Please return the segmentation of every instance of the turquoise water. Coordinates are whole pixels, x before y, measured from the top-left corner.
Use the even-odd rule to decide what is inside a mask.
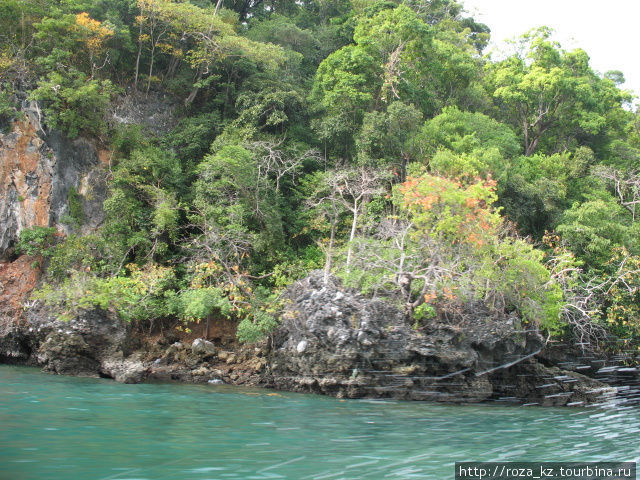
[[[162,384],[124,385],[107,380],[52,376],[27,368],[0,366],[0,478],[10,480],[93,479],[97,480],[168,479],[290,479],[294,480],[383,479],[452,479],[454,461],[563,461],[638,460],[640,456],[640,412],[638,407],[567,409],[492,405],[451,406],[416,403],[351,400],[343,401],[326,397],[243,389],[225,386]]]

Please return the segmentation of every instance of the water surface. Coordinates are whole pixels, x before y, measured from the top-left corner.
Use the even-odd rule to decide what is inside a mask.
[[[53,376],[23,367],[0,366],[0,478],[4,480],[59,480],[262,479],[321,480],[358,479],[452,479],[454,461],[592,461],[640,459],[640,412],[637,406],[571,409],[496,405],[453,406],[390,401],[342,400],[320,396],[282,393],[225,386],[164,384],[123,385],[107,380]]]

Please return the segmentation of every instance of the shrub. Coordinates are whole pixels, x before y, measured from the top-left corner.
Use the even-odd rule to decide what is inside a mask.
[[[46,227],[36,226],[22,230],[19,235],[19,239],[16,246],[16,252],[20,254],[25,254],[31,256],[36,256],[40,255],[45,256],[51,256],[53,251],[52,247],[54,243],[55,237],[56,229],[52,227]]]
[[[54,72],[49,73],[47,79],[39,82],[38,87],[30,94],[30,100],[43,101],[47,127],[55,129],[60,129],[70,138],[76,138],[83,132],[92,135],[99,135],[105,132],[106,128],[105,115],[112,96],[116,90],[112,83],[108,80],[99,81],[94,79],[90,80],[82,73],[73,70],[66,75]]]

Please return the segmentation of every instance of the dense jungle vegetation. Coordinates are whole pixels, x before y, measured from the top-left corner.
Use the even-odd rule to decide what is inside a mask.
[[[238,339],[253,342],[275,327],[282,289],[316,268],[340,276],[347,284],[399,305],[417,328],[437,318],[453,321],[483,304],[497,316],[516,315],[556,336],[569,336],[594,345],[613,338],[618,348],[638,348],[640,331],[640,225],[635,216],[640,197],[640,120],[621,72],[595,72],[584,50],[565,51],[544,27],[525,34],[497,59],[484,56],[491,30],[467,15],[456,0],[4,0],[0,4],[0,121],[6,129],[29,101],[41,111],[43,131],[57,129],[70,138],[87,137],[112,151],[105,223],[92,234],[80,235],[84,214],[75,189],[70,192],[66,223],[77,232],[60,239],[51,228],[38,227],[22,231],[18,250],[45,258],[47,280],[34,295],[68,319],[80,308],[96,306],[117,311],[125,319],[142,323],[179,322],[185,328],[198,320],[228,318],[238,321]],[[159,133],[114,117],[112,107],[124,98],[157,98],[176,106],[171,130]]]

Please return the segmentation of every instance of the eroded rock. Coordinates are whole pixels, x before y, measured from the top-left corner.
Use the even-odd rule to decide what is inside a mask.
[[[194,340],[192,344],[191,349],[193,353],[200,356],[204,358],[213,356],[216,354],[217,350],[212,342],[205,340],[201,338],[197,338],[199,339]]]
[[[106,171],[103,166],[108,162],[109,153],[101,150],[88,140],[81,138],[69,140],[56,131],[44,132],[33,109],[25,108],[26,119],[15,122],[8,133],[0,134],[0,259],[10,259],[14,253],[13,247],[21,231],[36,226],[55,227],[61,232],[68,233],[69,227],[62,221],[69,213],[69,194],[72,188],[78,193],[83,212],[82,232],[89,231],[99,226],[104,218],[102,203],[106,196]]]
[[[100,373],[113,379],[121,383],[139,383],[145,379],[147,374],[147,369],[143,363],[138,360],[130,359],[124,359],[120,360],[113,358],[108,358],[102,361],[100,369]]]
[[[282,317],[282,325],[275,334],[270,357],[270,373],[265,376],[266,385],[276,388],[328,394],[340,397],[390,397],[403,399],[454,402],[477,402],[506,396],[505,388],[509,389],[509,397],[522,401],[529,401],[557,405],[592,403],[598,400],[597,395],[588,393],[607,386],[577,374],[565,382],[558,381],[550,394],[558,396],[546,398],[533,386],[547,378],[566,374],[559,369],[549,369],[534,359],[544,346],[543,338],[535,331],[523,331],[516,318],[496,319],[480,306],[463,320],[452,322],[434,321],[417,331],[410,327],[400,311],[381,301],[368,298],[344,288],[335,278],[324,284],[322,273],[315,273],[291,287],[286,295],[288,302]]]

